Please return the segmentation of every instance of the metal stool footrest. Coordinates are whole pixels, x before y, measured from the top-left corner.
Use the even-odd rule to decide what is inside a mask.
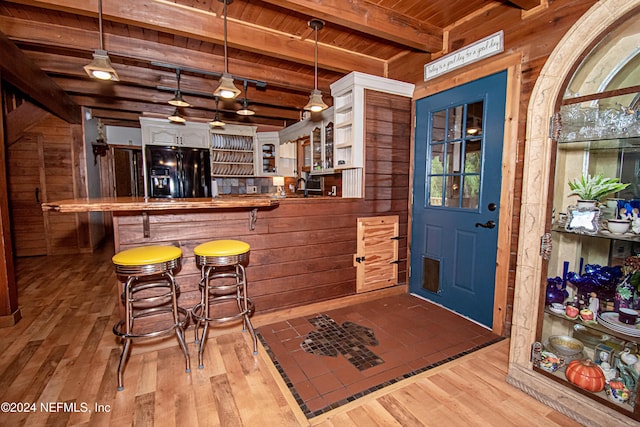
[[[215,305],[227,303],[231,301],[240,303],[246,299],[247,305],[247,310],[240,309],[238,313],[230,316],[216,317],[209,317],[207,313],[203,313],[204,307],[202,303],[197,303],[192,309],[191,313],[194,319],[199,322],[211,322],[219,324],[224,324],[242,320],[244,316],[251,316],[254,311],[254,304],[252,300],[248,298],[238,301],[235,295],[223,295],[216,298],[209,302],[209,307],[211,308]]]
[[[113,333],[119,337],[127,339],[152,338],[167,335],[178,328],[184,330],[189,320],[189,313],[185,308],[178,307],[178,312],[180,316],[177,323],[169,325],[164,329],[154,331],[145,333],[128,333],[121,328],[125,325],[125,320],[121,320],[113,326]],[[154,307],[142,310],[141,310],[131,317],[134,319],[165,313],[169,314],[173,312],[172,307]]]

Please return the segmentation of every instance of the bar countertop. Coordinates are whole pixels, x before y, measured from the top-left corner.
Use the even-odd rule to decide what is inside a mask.
[[[255,195],[257,196],[222,196],[214,198],[192,198],[170,199],[162,198],[146,199],[142,197],[122,197],[100,198],[69,199],[42,204],[42,211],[52,211],[64,213],[102,211],[156,211],[202,209],[239,208],[253,208],[278,206],[281,199],[274,197]]]

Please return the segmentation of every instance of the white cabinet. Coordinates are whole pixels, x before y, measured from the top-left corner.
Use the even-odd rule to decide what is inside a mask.
[[[147,118],[140,118],[143,145],[182,146],[200,148],[209,148],[209,125],[206,123],[198,123],[188,122],[183,125],[172,124],[163,119]]]
[[[298,144],[296,140],[290,141],[280,142],[277,169],[278,167],[278,175],[288,177],[294,177],[298,175],[297,164],[297,152]]]
[[[212,165],[211,172],[213,176],[224,176],[239,177],[254,176],[255,141],[257,126],[227,125],[223,128],[211,129],[211,159]]]
[[[366,120],[365,113],[365,89],[408,97],[413,97],[414,84],[389,79],[357,72],[352,72],[331,85],[331,92],[334,99],[334,166],[336,170],[342,169],[359,168],[364,167],[365,127]]]
[[[316,122],[311,131],[310,146],[308,151],[309,159],[305,159],[305,165],[310,163],[310,174],[326,174],[334,172],[334,134],[333,111],[333,107],[323,111],[321,121]]]
[[[294,176],[301,172],[308,172],[312,174],[328,174],[334,172],[334,152],[333,143],[334,139],[333,106],[319,114],[300,121],[284,129],[279,132],[280,142],[280,161],[284,168],[280,174],[284,176]],[[298,158],[300,156],[300,171],[296,171]]]
[[[257,176],[267,176],[284,175],[279,171],[278,160],[280,152],[280,142],[278,132],[257,132],[256,137],[255,162]]]

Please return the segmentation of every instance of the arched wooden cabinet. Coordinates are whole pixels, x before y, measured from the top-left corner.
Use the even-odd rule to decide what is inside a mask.
[[[636,50],[640,42],[640,1],[603,0],[592,7],[565,36],[548,59],[532,93],[527,120],[527,132],[516,280],[508,382],[531,394],[546,404],[586,425],[632,425],[640,422],[639,367],[632,359],[640,359],[640,327],[620,323],[616,290],[624,276],[616,270],[629,255],[640,255],[640,231],[616,234],[607,227],[607,220],[614,218],[627,203],[640,206],[640,122],[640,53]],[[618,197],[626,201],[606,203],[604,198],[598,210],[579,208],[567,182],[588,174],[615,177],[632,184],[626,190],[604,197]],[[565,309],[575,300],[583,311],[576,316]],[[597,308],[600,314],[589,320],[589,310]],[[551,306],[555,300],[560,306]]]

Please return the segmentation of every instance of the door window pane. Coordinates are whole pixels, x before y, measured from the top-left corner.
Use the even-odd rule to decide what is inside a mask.
[[[431,206],[438,206],[478,210],[479,206],[479,194],[482,178],[483,119],[484,111],[483,100],[469,104],[463,104],[432,113],[432,119],[429,146],[429,159],[426,189],[428,193],[427,198]]]
[[[464,106],[457,106],[449,109],[448,120],[448,136],[447,134],[449,140],[454,139],[460,139],[462,135],[462,130],[463,116]]]
[[[479,192],[480,182],[479,175],[465,175],[464,177],[462,205],[463,208],[474,209],[478,209],[479,205]]]
[[[460,207],[460,175],[452,175],[450,176],[446,176],[446,190],[445,207]]]
[[[448,160],[447,173],[459,173],[461,170],[460,164],[461,162],[461,148],[462,144],[460,141],[452,142],[447,145],[447,158]]]
[[[442,206],[443,182],[443,176],[432,176],[429,180],[429,188],[428,186],[430,192],[429,203],[430,206]]]
[[[442,110],[433,114],[433,122],[431,132],[431,141],[433,142],[444,141],[445,137],[446,127],[446,110]]]

